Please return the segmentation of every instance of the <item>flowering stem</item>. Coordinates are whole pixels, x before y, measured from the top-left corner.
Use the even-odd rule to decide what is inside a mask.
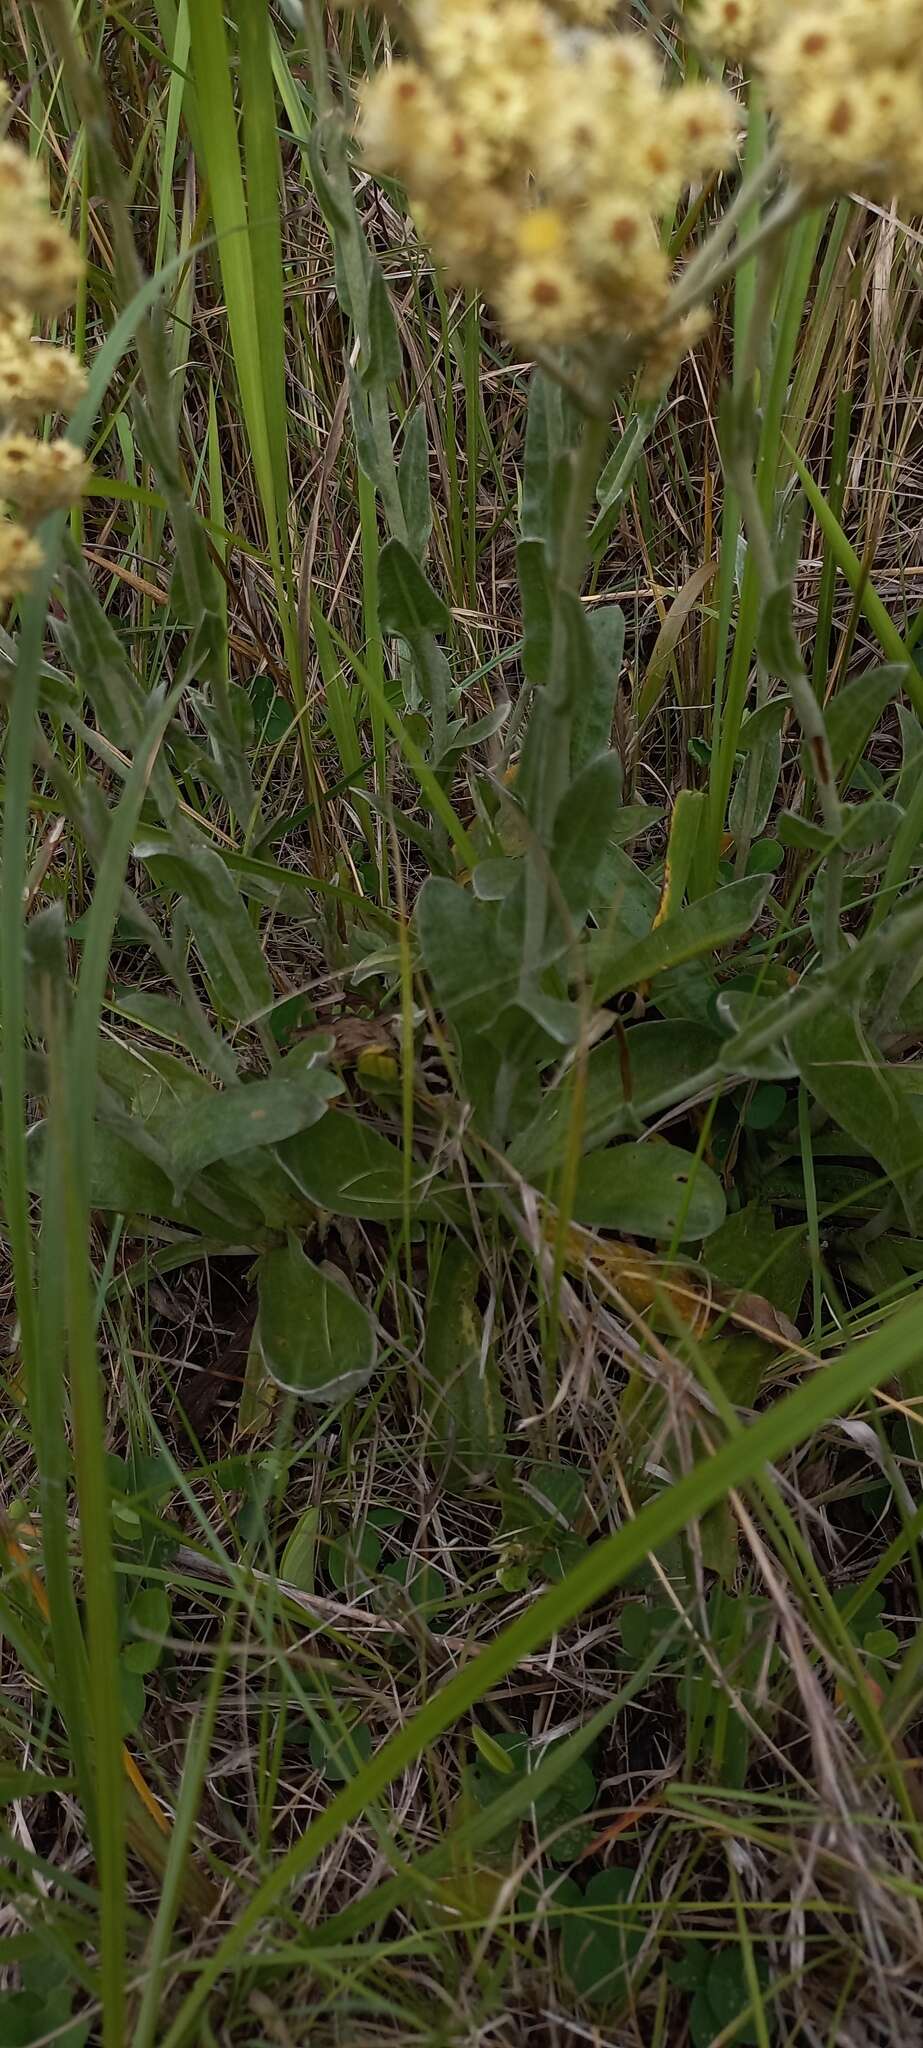
[[[841,844],[845,818],[837,786],[823,711],[807,673],[800,663],[786,664],[784,677],[814,772],[825,830],[835,842],[827,857],[824,914],[824,955],[830,965],[840,953],[840,920],[846,857]],[[734,483],[739,497],[747,538],[754,555],[759,580],[765,599],[780,585],[771,542],[751,465],[749,461],[734,466]]]
[[[571,478],[554,575],[549,682],[536,694],[524,763],[525,794],[534,828],[543,847],[548,850],[559,801],[570,777],[571,732],[574,712],[573,664],[569,653],[568,598],[579,596],[589,553],[589,516],[609,431],[608,422],[593,416],[585,421],[577,447],[571,457]]]
[[[745,223],[755,202],[768,187],[780,166],[780,152],[773,147],[762,156],[750,174],[743,179],[731,203],[715,225],[711,234],[687,265],[682,278],[682,286],[694,286],[697,294],[710,288],[702,279],[710,279],[724,256],[740,226]],[[670,315],[671,322],[675,315],[675,300]]]
[[[689,266],[670,300],[669,311],[662,325],[668,326],[696,305],[710,298],[750,260],[778,238],[805,209],[807,197],[802,187],[790,186],[784,189],[774,206],[769,209],[753,232],[738,243],[712,267],[698,270],[698,259]],[[710,242],[701,253],[703,257],[711,251]]]
[[[99,184],[108,204],[111,219],[116,281],[121,305],[129,306],[146,283],[134,238],[124,178],[112,138],[107,106],[103,91],[79,44],[68,0],[43,0],[52,28],[56,51],[85,128]],[[136,325],[135,334],[144,392],[143,415],[144,437],[160,479],[168,507],[188,593],[198,619],[208,619],[214,604],[213,593],[201,574],[202,552],[197,521],[186,497],[177,460],[171,396],[162,317],[156,307]],[[219,658],[207,660],[207,677],[228,762],[238,764],[240,752],[223,663]],[[255,799],[248,770],[235,766],[234,808],[244,826],[250,820]],[[178,835],[185,829],[178,817],[172,827]]]

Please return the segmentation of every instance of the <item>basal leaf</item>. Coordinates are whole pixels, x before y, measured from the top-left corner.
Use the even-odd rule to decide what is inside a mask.
[[[163,839],[137,841],[134,855],[142,860],[160,889],[181,896],[216,1009],[225,1017],[236,1021],[251,1019],[272,1004],[273,988],[258,936],[225,863],[214,849],[204,845],[180,851],[171,850]]]
[[[182,1188],[198,1173],[215,1162],[275,1145],[316,1123],[323,1115],[331,1098],[342,1091],[342,1083],[325,1069],[300,1066],[296,1072],[279,1071],[272,1076],[204,1096],[188,1104],[174,1122],[161,1127],[161,1134],[178,1188]]]
[[[287,1248],[266,1253],[260,1265],[258,1337],[266,1370],[279,1387],[317,1403],[338,1402],[364,1385],[374,1370],[378,1348],[371,1318],[341,1277],[315,1266],[293,1241]]]
[[[489,1026],[514,997],[518,979],[518,960],[499,942],[496,905],[480,903],[460,886],[438,877],[431,877],[425,885],[417,902],[416,919],[425,967],[432,980],[437,1000],[461,1031],[471,1027]]]
[[[728,946],[748,932],[760,914],[769,891],[769,880],[763,876],[734,882],[678,911],[645,937],[628,946],[614,950],[611,939],[602,932],[590,942],[590,959],[595,978],[595,1000],[604,1002],[621,991],[650,980],[666,970]]]
[[[647,1114],[647,1104],[687,1082],[693,1091],[698,1077],[713,1064],[722,1041],[706,1027],[692,1023],[655,1022],[636,1026],[595,1046],[587,1058],[580,1147],[585,1153],[630,1130]],[[545,1099],[537,1117],[510,1149],[511,1163],[527,1178],[538,1181],[561,1164],[566,1154],[574,1114],[573,1079],[570,1075]]]
[[[721,1183],[710,1167],[673,1146],[657,1141],[642,1145],[624,1144],[598,1152],[583,1160],[578,1173],[572,1211],[575,1222],[657,1240],[672,1239],[676,1234],[682,1242],[705,1238],[722,1226],[726,1213],[726,1199]]]
[[[405,1208],[404,1161],[400,1148],[373,1125],[344,1110],[330,1111],[302,1135],[283,1145],[280,1156],[297,1187],[317,1206],[334,1214],[348,1215],[371,1221],[399,1220]],[[442,1179],[432,1179],[421,1165],[414,1161],[410,1192],[412,1216],[419,1221],[449,1216],[458,1207],[456,1194]]]
[[[887,1064],[862,1034],[848,1007],[832,1005],[791,1032],[789,1045],[804,1083],[833,1120],[877,1160],[896,1183],[905,1202],[912,1208],[918,1198],[923,1170],[923,1098],[916,1095],[901,1066]]]
[[[445,1471],[449,1485],[463,1485],[488,1477],[495,1468],[504,1445],[504,1410],[495,1360],[485,1342],[484,1321],[476,1299],[481,1276],[481,1259],[459,1240],[449,1240],[443,1248],[427,1305],[423,1392],[430,1455]]]

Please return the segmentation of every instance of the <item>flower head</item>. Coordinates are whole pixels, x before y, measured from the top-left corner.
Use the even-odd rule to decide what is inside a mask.
[[[630,333],[642,341],[663,319],[671,268],[662,244],[661,223],[690,185],[731,167],[741,125],[738,105],[720,85],[667,86],[651,38],[611,28],[612,0],[405,0],[415,39],[415,57],[379,72],[362,90],[359,133],[368,162],[404,181],[419,225],[448,274],[489,297],[510,334],[523,347],[568,346],[588,335]]]
[[[689,16],[698,37],[731,60],[751,60],[764,83],[787,164],[798,179],[817,194],[845,193],[857,187],[884,200],[895,196],[916,206],[923,193],[923,146],[920,139],[923,102],[923,0],[699,0]]]
[[[0,139],[0,500],[15,508],[15,518],[0,512],[0,602],[4,603],[28,586],[43,561],[41,547],[29,531],[51,511],[71,505],[83,493],[90,471],[78,447],[66,439],[38,440],[22,430],[50,415],[67,416],[78,406],[86,387],[84,372],[67,349],[31,339],[35,316],[59,317],[73,296],[81,273],[80,256],[61,223],[50,214],[39,167],[7,137]],[[9,94],[0,80],[0,109],[8,103]]]

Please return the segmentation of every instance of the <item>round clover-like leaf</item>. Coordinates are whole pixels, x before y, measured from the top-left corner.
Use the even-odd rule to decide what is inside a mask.
[[[636,1904],[630,1897],[637,1873],[624,1867],[599,1873],[589,1881],[579,1910],[574,1910],[564,1924],[562,1951],[565,1968],[580,1996],[590,2003],[613,2004],[625,1993],[631,1963],[642,1945],[644,1930]]]

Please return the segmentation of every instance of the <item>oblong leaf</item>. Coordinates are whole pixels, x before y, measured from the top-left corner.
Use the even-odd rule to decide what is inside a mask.
[[[602,934],[590,944],[590,956],[595,975],[595,1000],[604,1001],[623,990],[653,979],[656,975],[732,943],[751,929],[764,905],[769,889],[769,880],[763,876],[734,882],[682,909],[637,942],[613,952],[611,939]]]
[[[213,848],[203,845],[177,852],[169,849],[166,840],[153,838],[135,844],[135,857],[143,861],[158,886],[182,896],[216,1009],[224,1016],[235,1021],[249,1020],[271,1005],[274,992],[257,931],[250,922],[236,886],[223,860]]]
[[[400,1220],[405,1206],[404,1159],[401,1149],[380,1131],[345,1110],[328,1111],[311,1129],[281,1146],[279,1155],[299,1190],[324,1211],[370,1221]],[[411,1212],[416,1220],[446,1219],[459,1210],[458,1197],[445,1181],[431,1178],[415,1161],[410,1186]]]
[[[332,1096],[340,1092],[343,1084],[324,1069],[304,1068],[295,1073],[278,1072],[266,1079],[212,1093],[189,1103],[175,1120],[159,1129],[179,1189],[208,1165],[278,1143],[309,1127],[322,1117]]]
[[[412,641],[422,633],[448,633],[451,627],[451,616],[443,600],[433,588],[420,565],[403,542],[392,539],[383,549],[379,564],[379,616],[382,629],[385,633],[397,635]]]
[[[585,1225],[617,1230],[640,1237],[686,1241],[707,1237],[722,1225],[727,1211],[723,1187],[712,1169],[692,1155],[658,1141],[647,1145],[621,1145],[595,1154],[581,1163],[572,1207],[573,1220]]]
[[[923,1170],[923,1100],[917,1097],[908,1078],[915,1070],[883,1062],[872,1046],[865,1040],[847,1006],[829,1007],[791,1032],[788,1044],[804,1084],[838,1125],[879,1162],[895,1182],[905,1202],[912,1205],[918,1200]]]
[[[692,1094],[698,1078],[718,1057],[722,1041],[716,1033],[697,1023],[656,1021],[635,1026],[617,1038],[611,1038],[594,1048],[587,1059],[582,1117],[581,1151],[588,1152],[627,1132],[649,1112],[647,1106],[688,1081]],[[567,1080],[546,1097],[537,1116],[510,1148],[510,1163],[528,1179],[542,1179],[565,1159],[575,1110],[571,1081]]]

